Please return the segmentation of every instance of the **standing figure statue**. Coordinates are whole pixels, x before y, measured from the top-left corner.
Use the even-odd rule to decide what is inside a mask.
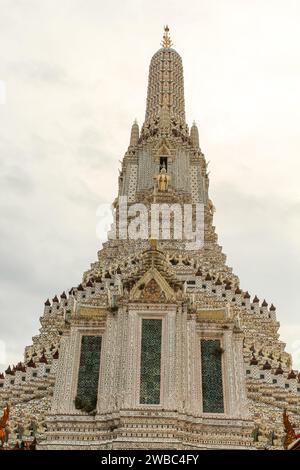
[[[260,433],[259,428],[259,427],[257,424],[252,432],[253,442],[258,442]]]
[[[9,438],[11,431],[8,425],[6,425],[5,428],[5,442],[6,446],[8,446]]]
[[[274,431],[273,430],[269,433],[268,440],[268,445],[270,446],[274,446],[274,441],[276,436]]]
[[[29,428],[31,432],[31,435],[34,437],[36,437],[36,433],[38,428],[37,423],[35,420],[32,420],[30,424],[30,428]]]
[[[166,192],[168,189],[170,178],[170,177],[167,173],[165,166],[163,166],[160,171],[159,176],[158,174],[156,178],[157,182],[158,190],[162,192]]]
[[[24,427],[20,421],[17,426],[17,438],[21,441],[22,441],[24,432]]]

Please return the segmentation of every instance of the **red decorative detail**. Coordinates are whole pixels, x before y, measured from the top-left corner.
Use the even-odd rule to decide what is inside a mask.
[[[267,360],[263,366],[263,370],[271,370],[271,366],[269,362]]]
[[[279,375],[283,374],[283,370],[281,366],[281,364],[279,364],[275,372],[275,375]]]
[[[6,370],[5,369],[5,374],[8,375],[14,375],[14,371],[11,369],[10,364]]]
[[[297,376],[292,369],[290,373],[289,373],[287,378],[290,379],[296,379],[297,377]]]
[[[39,360],[39,363],[42,363],[47,364],[48,362],[45,356],[44,351],[43,353]]]
[[[254,357],[254,353],[250,362],[250,365],[258,365],[258,362],[255,356]]]
[[[59,353],[57,349],[56,351],[53,355],[53,359],[58,359],[59,357]]]
[[[27,362],[27,367],[36,368],[36,366],[32,359],[32,357],[28,363]]]

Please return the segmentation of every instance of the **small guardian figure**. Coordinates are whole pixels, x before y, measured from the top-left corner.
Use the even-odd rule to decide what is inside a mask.
[[[5,438],[5,432],[6,424],[8,420],[9,416],[9,407],[7,403],[6,406],[4,409],[2,417],[0,419],[0,440],[2,448],[4,446]]]
[[[257,424],[252,432],[253,442],[258,442],[260,433],[259,427]]]
[[[9,440],[9,438],[11,431],[8,425],[6,425],[5,428],[5,442],[6,446],[8,446]]]
[[[213,203],[210,198],[208,201],[208,207],[209,213],[213,216],[216,210],[214,205],[213,204]]]

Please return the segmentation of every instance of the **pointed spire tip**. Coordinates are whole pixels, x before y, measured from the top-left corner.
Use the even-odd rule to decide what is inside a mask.
[[[163,39],[161,43],[162,47],[165,48],[170,48],[173,44],[171,38],[170,39],[169,29],[168,25],[165,25],[164,28],[164,32]]]

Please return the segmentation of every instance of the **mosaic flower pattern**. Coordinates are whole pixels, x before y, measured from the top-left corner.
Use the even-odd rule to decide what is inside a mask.
[[[212,413],[223,413],[224,411],[223,386],[222,377],[222,362],[220,342],[219,340],[201,340],[202,377],[203,412]]]
[[[162,325],[162,320],[156,319],[142,319],[141,360],[140,383],[140,403],[145,404],[160,404],[161,360],[161,347]]]

